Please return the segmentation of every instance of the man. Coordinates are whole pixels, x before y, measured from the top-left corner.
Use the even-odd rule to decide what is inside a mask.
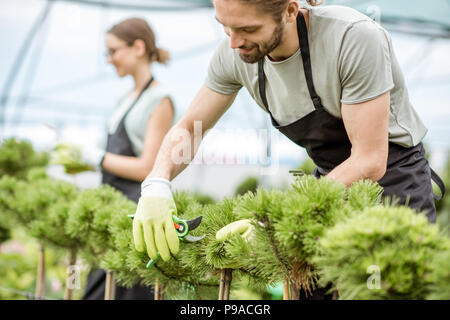
[[[245,86],[258,105],[269,113],[274,126],[294,142],[305,148],[317,166],[315,173],[316,177],[323,175],[348,185],[361,179],[368,179],[379,182],[387,196],[395,196],[413,208],[427,212],[430,221],[435,222],[435,209],[431,181],[431,172],[421,142],[427,130],[410,103],[401,70],[393,52],[391,40],[387,32],[371,19],[350,8],[337,6],[317,7],[315,1],[309,1],[310,9],[300,8],[296,0],[214,0],[216,18],[229,38],[218,47],[210,63],[207,79],[184,116],[165,138],[152,171],[142,185],[142,191],[133,226],[135,244],[138,251],[147,250],[149,256],[154,259],[158,252],[165,261],[178,252],[179,244],[171,218],[175,208],[170,189],[170,181],[186,167],[187,163],[175,163],[171,156],[178,142],[170,139],[171,133],[181,129],[189,132],[193,141],[194,121],[201,121],[203,133],[214,126],[231,105],[238,91]]]

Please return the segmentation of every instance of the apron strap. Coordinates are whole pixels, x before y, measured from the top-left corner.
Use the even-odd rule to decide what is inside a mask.
[[[432,168],[430,166],[431,173],[431,177],[433,181],[437,184],[441,191],[441,196],[439,196],[433,193],[433,196],[436,201],[441,201],[446,191],[444,183],[442,180]]]
[[[311,99],[312,99],[315,109],[321,109],[323,108],[320,97],[316,93],[313,81],[311,62],[310,55],[310,50],[306,22],[302,12],[300,10],[297,19],[297,31],[299,39],[301,51],[301,55],[303,63],[304,71],[307,84]]]
[[[269,113],[271,114],[271,113],[268,107],[268,103],[266,95],[265,81],[266,79],[265,75],[264,70],[263,64],[264,58],[259,61],[258,62],[258,82],[260,95],[264,105]]]
[[[269,107],[266,94],[266,89],[265,85],[266,79],[264,71],[264,67],[263,63],[265,58],[264,58],[259,61],[258,62],[258,81],[260,96],[262,100],[267,112],[269,113],[272,123],[273,126],[278,127],[279,125],[278,123],[273,116],[269,108]]]
[[[311,62],[307,28],[305,18],[300,10],[297,16],[297,30],[303,64],[304,72],[306,80],[309,93],[312,101],[316,110],[323,109],[320,97],[316,93],[313,81],[312,72]],[[259,90],[260,96],[267,111],[270,115],[273,123],[277,126],[277,124],[269,108],[266,93],[266,88],[265,83],[266,79],[264,71],[264,58],[258,61],[258,80]]]
[[[154,80],[153,75],[151,78],[146,84],[137,97],[132,103],[125,114],[122,118],[123,122],[127,116],[128,114],[131,110],[137,103],[146,89],[148,89],[151,84]]]

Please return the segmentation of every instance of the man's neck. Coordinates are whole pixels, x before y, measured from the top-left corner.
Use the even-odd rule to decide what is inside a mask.
[[[279,46],[268,55],[269,59],[273,61],[282,61],[287,59],[293,55],[297,52],[300,46],[298,37],[297,26],[297,22],[287,24],[284,33],[283,38]],[[304,16],[306,23],[308,29],[309,27],[309,13],[307,9],[300,9]]]

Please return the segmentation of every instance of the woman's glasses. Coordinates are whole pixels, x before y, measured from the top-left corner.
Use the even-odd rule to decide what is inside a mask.
[[[128,47],[130,46],[128,45],[123,45],[125,46],[121,46],[116,48],[108,48],[106,52],[105,53],[105,57],[112,57],[115,53],[121,49]]]

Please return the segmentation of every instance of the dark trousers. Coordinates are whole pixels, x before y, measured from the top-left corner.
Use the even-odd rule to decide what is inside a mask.
[[[101,269],[94,269],[89,273],[86,287],[84,295],[82,300],[104,300],[106,279],[106,272]],[[145,287],[140,285],[136,285],[130,288],[126,288],[115,284],[115,300],[154,300],[154,291],[153,287]]]

